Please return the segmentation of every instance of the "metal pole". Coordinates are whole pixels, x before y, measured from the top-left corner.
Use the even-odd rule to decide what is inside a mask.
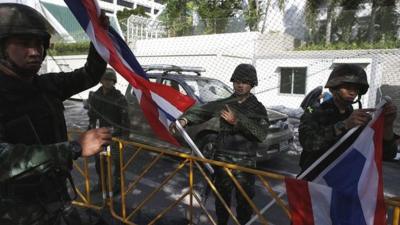
[[[181,125],[177,119],[175,122],[177,130],[179,131],[185,140],[189,145],[195,154],[197,156],[201,158],[205,159],[204,155],[202,153],[198,148],[197,146]],[[210,164],[208,163],[204,163],[208,171],[212,174],[214,174],[214,170]]]

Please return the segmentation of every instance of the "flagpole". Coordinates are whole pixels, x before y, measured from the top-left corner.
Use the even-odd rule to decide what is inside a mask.
[[[360,126],[358,126],[349,130],[345,135],[340,138],[338,142],[337,142],[330,148],[324,154],[302,173],[298,176],[298,179],[302,179],[311,171],[322,161],[328,156],[340,145],[356,131]],[[391,101],[391,98],[388,96],[384,96],[381,101],[377,104],[375,108],[378,109],[382,108],[384,104]],[[368,124],[369,127],[376,119],[377,117],[377,112],[374,112],[374,115],[372,119]]]
[[[197,146],[191,138],[184,129],[178,120],[176,120],[175,123],[176,127],[181,134],[185,140],[189,145],[195,154],[196,155],[201,158],[204,159],[205,159],[204,155],[202,153],[198,148]],[[212,174],[214,174],[214,170],[212,167],[209,163],[204,163],[208,171]]]

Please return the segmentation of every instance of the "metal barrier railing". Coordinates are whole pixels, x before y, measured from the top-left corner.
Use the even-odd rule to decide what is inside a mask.
[[[80,199],[72,202],[79,206],[97,209],[107,207],[113,217],[126,224],[136,224],[132,221],[136,215],[147,206],[151,207],[150,203],[161,190],[166,187],[166,184],[171,181],[179,175],[186,174],[188,179],[187,186],[185,191],[167,206],[160,210],[148,224],[154,224],[173,209],[187,197],[189,201],[186,214],[181,216],[186,218],[190,224],[195,224],[200,212],[209,221],[205,224],[216,224],[215,220],[211,211],[210,207],[207,208],[196,190],[200,184],[195,179],[203,178],[202,182],[210,188],[215,197],[219,199],[229,214],[235,225],[240,223],[217,189],[210,175],[203,168],[201,164],[208,163],[215,167],[220,167],[224,169],[232,181],[253,211],[256,215],[246,224],[251,224],[257,221],[263,224],[269,224],[267,210],[276,205],[290,221],[290,215],[287,203],[285,197],[285,191],[279,192],[273,188],[272,182],[275,186],[283,185],[284,176],[274,173],[243,167],[233,164],[207,159],[200,158],[189,154],[138,143],[126,141],[118,139],[113,139],[118,143],[119,151],[121,186],[120,202],[121,208],[120,212],[116,212],[114,207],[115,199],[113,195],[112,174],[112,161],[110,155],[110,149],[106,152],[101,153],[100,167],[101,167],[102,204],[95,204],[91,202],[90,179],[88,168],[88,159],[84,159],[81,166],[74,162],[74,166],[85,180],[84,185],[84,191],[77,190]],[[128,197],[150,171],[153,168],[160,162],[163,157],[174,158],[173,164],[175,167],[171,169],[167,175],[160,181],[158,186],[147,195],[141,195],[142,200],[137,202],[135,207],[129,212],[127,205]],[[233,170],[238,170],[254,175],[258,180],[258,192],[263,191],[272,199],[268,202],[256,203],[248,195],[233,174]],[[388,208],[388,212],[391,210],[388,220],[393,225],[400,225],[400,198],[386,198],[385,202]],[[127,179],[125,175],[131,165],[140,160],[139,155],[145,153],[150,154],[152,158],[147,160],[144,164],[139,172],[135,175],[135,179]],[[131,151],[131,155],[127,156],[127,151]],[[183,169],[188,168],[187,174]],[[106,189],[109,189],[107,197]],[[103,165],[106,160],[107,165]],[[197,204],[196,208],[193,206]]]

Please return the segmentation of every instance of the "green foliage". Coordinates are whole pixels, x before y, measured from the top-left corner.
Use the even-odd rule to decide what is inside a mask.
[[[218,33],[224,33],[228,22],[230,17],[232,17],[237,10],[242,8],[242,0],[208,0],[210,1],[202,0],[196,0],[195,3],[198,12],[200,16],[203,20],[205,24],[205,34]]]
[[[252,31],[258,31],[258,24],[260,21],[261,17],[263,14],[262,10],[258,7],[257,6],[256,1],[258,0],[248,0],[248,7],[245,11],[244,9],[244,17],[247,25],[249,26],[251,32]]]
[[[398,27],[397,23],[399,15],[396,11],[396,0],[307,0],[306,9],[306,22],[309,29],[309,44],[319,46],[328,46],[331,42],[335,46],[342,46],[341,42],[345,43],[349,42],[354,43],[364,43],[368,42],[374,46],[378,43],[392,43],[396,38]],[[371,14],[366,17],[357,17],[355,13],[359,10],[365,10],[365,3],[372,4]],[[323,9],[327,10],[327,19],[321,21],[316,19],[319,9]]]
[[[315,44],[314,43],[306,44],[296,49],[296,50],[300,51],[323,50],[344,50],[365,49],[393,49],[400,48],[400,41],[395,39],[390,39],[390,40],[375,42],[376,43],[371,43],[366,41],[358,42],[349,42],[351,43],[343,42],[339,42],[328,44],[323,43]]]
[[[144,7],[140,6],[139,6],[135,9],[130,9],[124,8],[122,11],[118,11],[117,13],[117,17],[119,21],[124,20],[128,18],[132,15],[136,15],[148,18],[149,16],[147,15],[145,10]]]
[[[163,13],[160,17],[160,20],[164,22],[166,25],[170,36],[180,36],[187,35],[191,34],[192,28],[192,24],[193,22],[191,13],[193,8],[193,1],[185,0],[164,0],[163,3],[166,4],[166,8],[164,9]]]
[[[62,55],[79,55],[88,54],[89,46],[90,42],[69,43],[64,43],[60,42],[61,43],[54,43],[49,50],[49,55],[55,56]]]

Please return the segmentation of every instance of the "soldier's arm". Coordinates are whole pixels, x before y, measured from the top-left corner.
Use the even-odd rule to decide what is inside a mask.
[[[78,141],[65,142],[47,145],[36,145],[14,144],[7,143],[5,140],[3,127],[0,123],[0,182],[22,175],[31,174],[28,172],[41,173],[45,173],[48,168],[58,168],[63,171],[72,169],[72,160],[81,156],[86,157],[96,154],[101,150],[101,147],[110,143],[112,137],[109,129],[105,128],[95,129],[90,130],[81,134]]]
[[[299,140],[303,148],[303,151],[316,151],[325,150],[329,148],[333,140],[337,140],[337,135],[335,129],[335,125],[322,126],[317,122],[312,113],[306,111],[303,115],[300,120],[299,131]]]
[[[89,129],[96,128],[96,121],[98,118],[98,116],[95,110],[96,110],[95,96],[94,98],[95,93],[94,92],[90,92],[89,95],[89,97],[87,101],[88,107],[89,126]]]
[[[235,112],[235,114],[237,118],[237,122],[234,129],[239,131],[245,136],[251,140],[252,140],[260,142],[264,141],[267,135],[267,129],[270,125],[267,112],[263,105],[259,112],[255,115],[245,115],[241,113],[237,112]]]
[[[51,73],[40,76],[40,79],[44,81],[43,83],[47,87],[41,87],[52,92],[56,95],[63,101],[68,98],[74,95],[90,88],[98,84],[101,78],[105,71],[107,64],[96,51],[91,43],[86,63],[83,67],[75,70],[71,72]]]
[[[383,160],[391,160],[395,158],[397,154],[398,147],[396,141],[398,138],[399,140],[399,136],[398,136],[394,134],[393,138],[389,140],[383,140]]]
[[[193,106],[186,111],[179,119],[181,119],[185,120],[188,125],[190,125],[199,124],[208,120],[215,116],[215,112],[212,108],[211,110],[210,104],[208,104],[201,106],[197,105]]]
[[[0,141],[0,182],[2,182],[34,170],[37,173],[45,169],[40,167],[47,165],[52,165],[64,169],[72,169],[72,159],[76,157],[71,150],[72,146],[71,142],[66,142],[49,145],[35,145],[11,144]]]

